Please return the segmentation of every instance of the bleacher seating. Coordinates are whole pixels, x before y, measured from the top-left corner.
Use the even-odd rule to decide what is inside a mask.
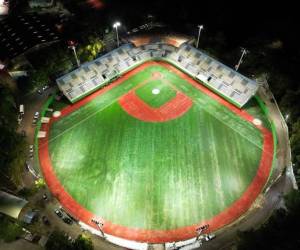
[[[158,43],[153,43],[136,47],[131,44],[126,44],[101,57],[89,62],[83,64],[77,69],[57,79],[57,83],[59,88],[71,102],[75,102],[90,93],[94,91],[117,76],[122,74],[138,64],[148,60],[164,60],[169,62],[180,68],[188,74],[218,94],[224,97],[238,107],[242,107],[256,93],[258,86],[254,81],[242,75],[209,56],[203,52],[194,48],[190,45],[184,44],[177,48],[171,45]]]

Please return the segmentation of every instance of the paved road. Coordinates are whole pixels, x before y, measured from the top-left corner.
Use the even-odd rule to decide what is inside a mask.
[[[36,244],[31,243],[23,239],[22,239],[9,243],[0,242],[0,250],[39,250],[43,249],[42,247]]]
[[[49,89],[41,94],[41,95],[35,92],[32,93],[23,97],[23,100],[20,100],[21,103],[24,104],[24,109],[25,113],[23,117],[23,119],[18,129],[18,132],[25,131],[26,133],[26,140],[29,145],[34,144],[34,135],[35,129],[36,127],[32,125],[33,116],[36,111],[40,111],[44,102],[45,102],[50,94],[54,92],[54,88],[50,89]],[[23,177],[23,185],[28,187],[32,185],[34,180],[34,179],[31,174],[27,172],[24,167],[24,171],[22,175]],[[28,156],[27,162],[32,166],[33,166],[33,160],[31,160]],[[28,151],[29,153],[29,149],[28,147]]]

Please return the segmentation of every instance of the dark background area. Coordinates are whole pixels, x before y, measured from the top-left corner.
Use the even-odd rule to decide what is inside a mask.
[[[233,47],[247,38],[254,35],[273,36],[279,36],[283,37],[292,43],[297,32],[299,35],[298,21],[298,8],[293,1],[241,1],[237,2],[233,1],[199,1],[183,0],[179,1],[161,0],[141,1],[105,0],[102,11],[107,20],[113,20],[117,18],[124,20],[125,24],[136,25],[143,21],[148,14],[152,14],[159,20],[169,25],[171,29],[185,32],[192,32],[192,30],[198,24],[204,24],[208,30],[221,30],[231,39]]]

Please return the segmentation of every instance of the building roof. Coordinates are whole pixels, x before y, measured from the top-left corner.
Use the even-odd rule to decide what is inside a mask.
[[[59,40],[59,37],[53,26],[45,16],[41,16],[36,14],[31,14],[29,15],[21,15],[10,17],[0,21],[0,48],[2,48],[0,51],[0,60],[11,59],[17,56],[38,45],[46,43],[53,42]]]
[[[23,208],[28,202],[26,200],[13,195],[2,191],[0,191],[0,213],[10,216],[16,219],[17,219],[20,213]]]

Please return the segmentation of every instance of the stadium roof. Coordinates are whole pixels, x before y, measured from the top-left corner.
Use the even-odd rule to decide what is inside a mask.
[[[16,17],[9,17],[1,21],[0,22],[0,60],[10,59],[15,57],[38,45],[46,43],[53,42],[59,40],[58,34],[56,32],[54,28],[44,16],[41,16],[34,14],[30,15],[20,15]]]
[[[23,208],[23,207],[29,202],[25,200],[10,194],[2,191],[0,191],[0,213],[10,216],[16,219],[18,219],[18,217],[20,213]]]

